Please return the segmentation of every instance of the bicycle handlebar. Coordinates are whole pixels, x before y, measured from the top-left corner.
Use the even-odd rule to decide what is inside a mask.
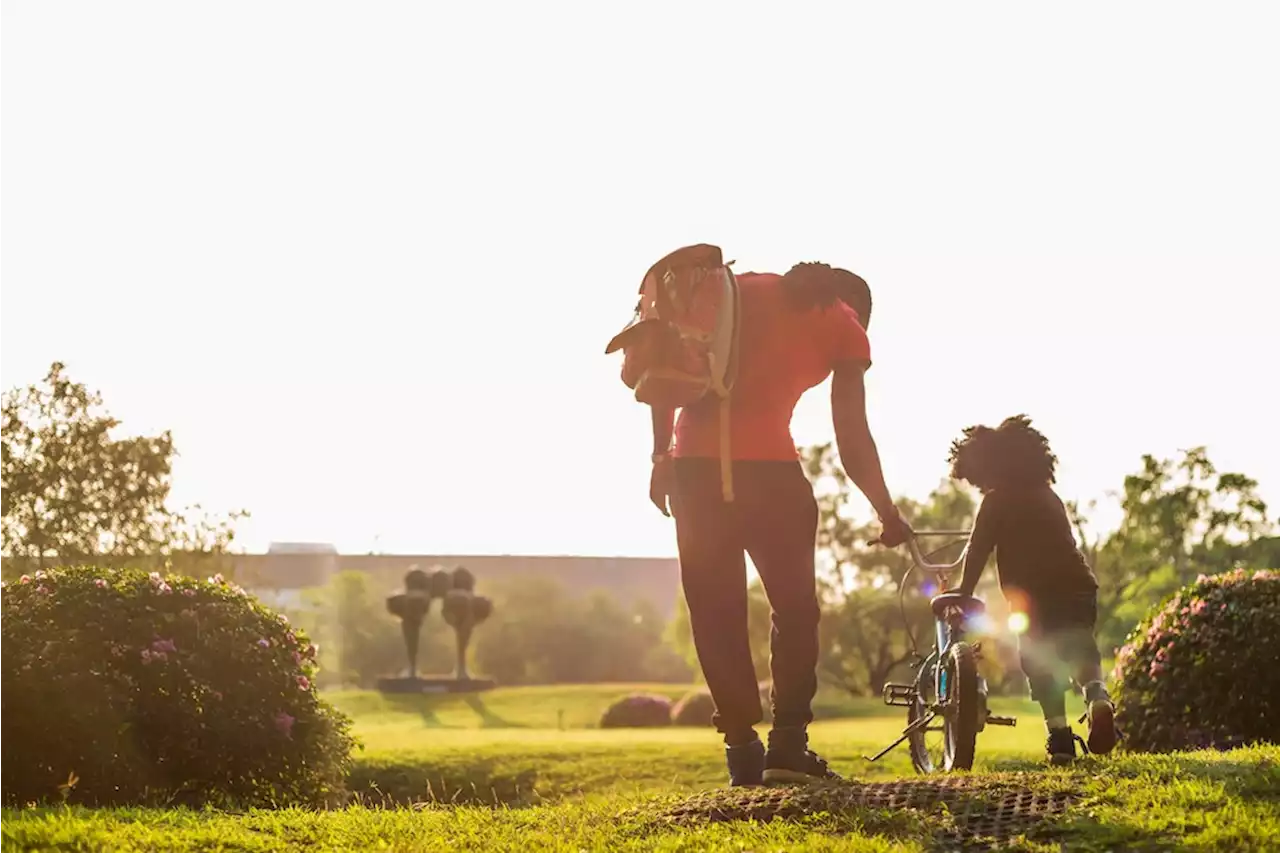
[[[922,553],[917,540],[926,537],[961,537],[968,538],[971,534],[972,530],[927,530],[923,531],[913,531],[912,535],[906,542],[909,553],[915,566],[922,571],[934,574],[944,574],[955,570],[963,563],[967,550],[967,542],[966,547],[955,561],[948,563],[933,563],[928,560],[926,555]],[[873,540],[872,544],[878,544],[878,540]]]

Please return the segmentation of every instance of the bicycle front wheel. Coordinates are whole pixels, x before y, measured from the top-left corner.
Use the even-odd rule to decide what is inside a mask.
[[[915,701],[908,709],[908,723],[912,724],[933,714],[927,726],[917,729],[907,738],[913,767],[921,774],[971,769],[974,761],[980,704],[979,684],[975,652],[967,642],[954,644],[938,665],[943,669],[941,680],[942,695],[933,696],[933,667],[923,667]]]
[[[946,770],[971,770],[974,762],[979,721],[980,707],[979,675],[977,670],[976,653],[968,642],[960,642],[953,645],[946,659],[948,694],[943,716],[944,752],[944,766]]]

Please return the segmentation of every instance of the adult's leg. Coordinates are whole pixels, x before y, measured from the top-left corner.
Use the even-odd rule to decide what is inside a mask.
[[[717,460],[676,460],[677,494],[673,503],[682,580],[697,655],[716,709],[713,722],[731,746],[755,740],[753,726],[763,718],[749,642],[746,572],[743,542],[736,512],[723,501]]]
[[[815,545],[818,511],[811,486],[798,463],[778,462],[743,463],[738,495],[747,550],[762,580],[772,609],[771,656],[773,719],[774,729],[802,729],[812,721],[811,703],[817,688],[816,671],[819,653],[818,634],[820,612],[815,583]]]

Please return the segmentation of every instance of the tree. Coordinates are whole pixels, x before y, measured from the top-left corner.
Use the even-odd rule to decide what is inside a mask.
[[[3,399],[2,457],[3,509],[0,525],[4,555],[24,566],[45,567],[50,565],[92,562],[102,565],[172,563],[225,552],[234,538],[233,523],[247,514],[240,511],[222,519],[206,517],[198,506],[179,513],[167,508],[174,444],[169,431],[156,436],[114,437],[120,422],[106,412],[101,395],[68,378],[63,364],[54,362],[42,383],[6,392]]]
[[[558,582],[547,578],[529,577],[494,586],[495,604],[493,617],[475,639],[475,662],[478,670],[505,684],[520,684],[662,681],[687,682],[693,674],[663,642],[664,624],[650,605],[642,603],[628,608],[603,591],[576,597]]]
[[[1144,454],[1141,470],[1126,477],[1120,503],[1124,514],[1118,530],[1099,544],[1097,540],[1085,546],[1099,581],[1100,639],[1104,650],[1117,646],[1152,604],[1202,574],[1216,574],[1265,553],[1274,525],[1268,521],[1266,504],[1257,494],[1257,481],[1239,473],[1219,473],[1202,446],[1182,452],[1180,459],[1160,459]],[[1084,525],[1077,525],[1083,539]]]

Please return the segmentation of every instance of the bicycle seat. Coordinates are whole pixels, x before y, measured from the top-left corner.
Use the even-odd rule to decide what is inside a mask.
[[[985,602],[973,596],[956,593],[945,593],[934,597],[931,601],[932,610],[936,618],[941,619],[948,615],[948,611],[954,608],[959,608],[965,616],[970,618],[985,613]]]

